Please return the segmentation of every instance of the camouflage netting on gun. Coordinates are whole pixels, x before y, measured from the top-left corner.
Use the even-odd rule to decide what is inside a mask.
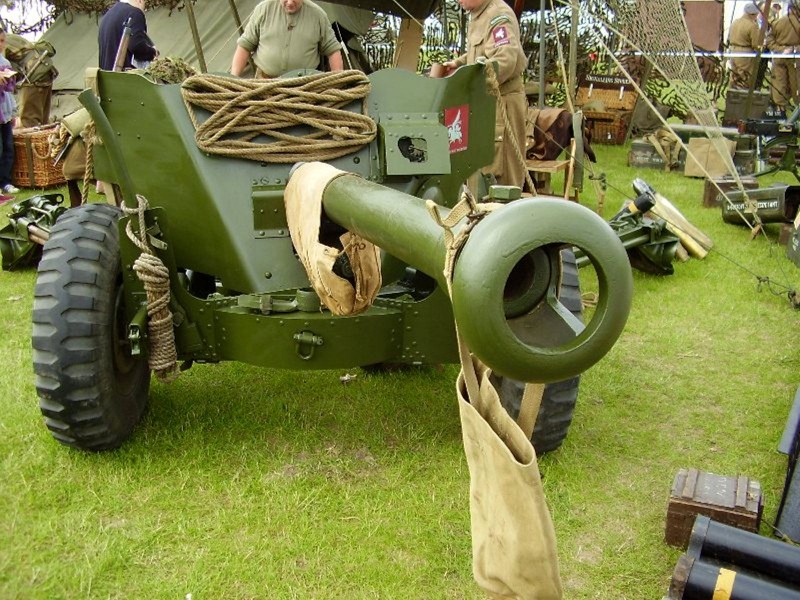
[[[144,74],[156,83],[165,84],[176,84],[181,83],[188,78],[197,74],[196,70],[183,59],[170,57],[156,57],[144,71]]]

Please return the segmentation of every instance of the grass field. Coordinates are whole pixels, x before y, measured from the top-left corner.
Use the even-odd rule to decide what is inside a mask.
[[[0,599],[151,598],[482,598],[472,579],[468,505],[468,479],[453,388],[457,367],[377,375],[360,372],[347,386],[340,383],[341,372],[287,372],[230,364],[196,366],[170,385],[152,384],[150,410],[131,441],[118,451],[89,455],[56,444],[42,424],[33,383],[30,343],[30,317],[35,271],[0,272],[0,399]],[[785,298],[759,287],[754,272],[791,286],[800,286],[800,273],[775,243],[777,226],[768,226],[769,237],[749,241],[749,230],[722,223],[719,211],[702,208],[702,182],[678,174],[625,167],[625,148],[599,146],[599,165],[610,181],[605,217],[617,211],[635,176],[642,176],[715,240],[715,249],[706,260],[676,264],[674,276],[656,277],[636,272],[633,308],[625,331],[610,354],[584,375],[572,429],[562,448],[541,458],[540,467],[557,534],[565,599],[661,599],[680,551],[663,543],[667,499],[674,474],[684,466],[726,475],[744,474],[761,481],[766,501],[765,520],[774,519],[787,461],[776,449],[798,381],[797,315]],[[594,210],[597,202],[588,183],[581,202]],[[792,181],[784,173],[771,180]]]

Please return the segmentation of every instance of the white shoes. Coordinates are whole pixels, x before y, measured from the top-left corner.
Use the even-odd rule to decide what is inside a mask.
[[[2,187],[2,192],[5,194],[15,194],[19,192],[20,191],[18,188],[11,184],[6,184],[6,185]]]

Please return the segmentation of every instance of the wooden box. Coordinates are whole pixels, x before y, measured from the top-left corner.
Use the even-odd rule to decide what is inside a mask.
[[[723,200],[719,190],[723,192],[732,191],[736,191],[739,189],[734,178],[728,176],[712,179],[705,179],[703,202],[703,206],[706,207],[718,208],[722,204]],[[742,184],[745,190],[758,189],[759,183],[755,177],[741,177]],[[719,189],[711,182],[715,182],[719,187]]]
[[[705,515],[716,521],[752,532],[757,532],[760,524],[763,508],[763,499],[760,483],[745,476],[728,477],[691,469],[682,469],[675,475],[668,506],[665,533],[665,541],[672,546],[687,547],[695,517],[699,514]]]
[[[65,179],[60,165],[54,167],[50,152],[50,136],[56,134],[59,123],[35,127],[15,129],[13,134],[15,157],[12,172],[12,181],[15,186],[22,188],[43,188],[65,184]]]

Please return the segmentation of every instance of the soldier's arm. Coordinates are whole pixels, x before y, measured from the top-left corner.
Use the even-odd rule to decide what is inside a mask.
[[[344,69],[344,65],[342,56],[341,52],[337,50],[327,56],[329,67],[331,71],[341,71]]]
[[[137,10],[131,17],[131,36],[129,44],[129,49],[136,59],[142,61],[149,61],[154,59],[157,55],[157,50],[147,34],[146,22],[144,14]]]

